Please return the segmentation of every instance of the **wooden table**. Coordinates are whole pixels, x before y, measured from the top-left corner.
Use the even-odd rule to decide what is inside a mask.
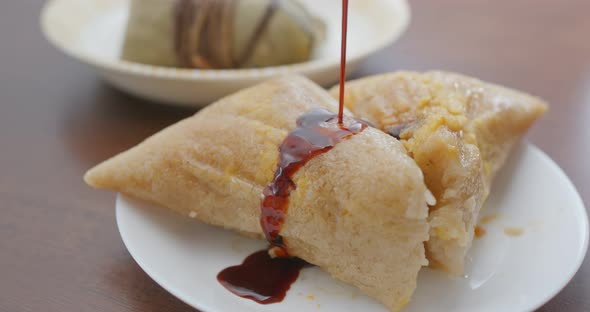
[[[123,245],[117,231],[114,213],[114,193],[93,191],[83,184],[81,177],[85,170],[100,161],[137,143],[145,137],[190,114],[190,112],[148,103],[123,94],[102,83],[90,68],[70,59],[54,49],[43,39],[38,26],[38,15],[44,0],[13,1],[0,0],[0,165],[0,311],[190,311],[188,307],[155,284],[135,263]],[[590,34],[590,1],[519,0],[515,1],[413,0],[413,22],[408,32],[397,44],[382,51],[364,65],[359,75],[398,69],[449,69],[539,94],[553,104],[551,111],[530,133],[529,138],[562,166],[578,188],[586,202],[590,201],[590,125]],[[586,259],[583,266],[570,284],[541,311],[590,311],[590,260]]]

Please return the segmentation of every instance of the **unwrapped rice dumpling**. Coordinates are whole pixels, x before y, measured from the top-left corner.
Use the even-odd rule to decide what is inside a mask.
[[[433,192],[437,202],[430,210],[429,216],[430,228],[430,237],[426,245],[427,256],[431,266],[459,275],[463,273],[466,254],[472,243],[474,230],[480,210],[489,193],[493,177],[504,163],[512,147],[538,118],[546,111],[547,105],[540,99],[527,94],[454,73],[442,72],[398,72],[368,77],[347,83],[345,95],[345,106],[357,116],[370,122],[380,129],[399,139],[424,173],[426,185]],[[338,87],[333,87],[332,95],[338,97]]]
[[[316,109],[323,109],[333,112],[338,110],[336,101],[323,89],[303,77],[285,77],[249,88],[222,99],[194,115],[162,131],[135,147],[91,169],[84,178],[92,187],[110,189],[169,208],[185,216],[252,236],[263,236],[260,221],[262,192],[272,179],[279,160],[279,145],[297,125],[297,121],[303,114]],[[313,158],[295,173],[284,225],[281,234],[289,255],[296,256],[320,267],[339,279],[356,286],[394,311],[398,310],[409,301],[415,288],[418,271],[426,262],[423,243],[428,239],[427,202],[433,197],[425,186],[422,173],[398,141],[380,130],[369,127],[337,144],[330,150]]]

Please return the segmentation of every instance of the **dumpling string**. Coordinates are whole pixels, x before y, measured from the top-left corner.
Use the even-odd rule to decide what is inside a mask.
[[[211,69],[238,68],[246,62],[252,55],[264,32],[270,24],[271,19],[278,10],[280,0],[271,0],[260,20],[251,34],[241,55],[235,58],[233,56],[234,49],[233,44],[234,17],[238,0],[177,0],[174,13],[175,27],[175,47],[180,67]]]

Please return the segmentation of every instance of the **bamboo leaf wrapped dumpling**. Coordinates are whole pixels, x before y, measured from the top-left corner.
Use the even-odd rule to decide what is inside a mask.
[[[303,62],[310,58],[314,48],[323,37],[324,29],[323,23],[307,11],[305,7],[295,0],[172,0],[168,1],[156,0],[132,0],[129,19],[122,52],[122,60],[159,66],[194,68],[225,69],[275,66]]]

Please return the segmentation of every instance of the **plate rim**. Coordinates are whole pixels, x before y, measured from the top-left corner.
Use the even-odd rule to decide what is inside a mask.
[[[550,168],[564,179],[568,189],[573,190],[573,201],[577,202],[583,217],[581,223],[581,246],[580,255],[574,265],[571,266],[568,273],[561,283],[557,283],[549,293],[544,297],[536,302],[532,302],[530,307],[533,311],[541,307],[552,299],[564,289],[571,281],[581,267],[586,257],[588,250],[590,236],[589,227],[589,222],[587,209],[577,189],[569,177],[561,167],[551,158],[537,146],[526,140],[517,144],[514,149],[517,149],[519,145],[528,149],[542,158],[543,161],[548,164]],[[116,198],[116,221],[118,230],[125,247],[133,259],[144,272],[162,288],[186,304],[204,312],[214,311],[210,307],[201,303],[193,302],[184,296],[184,292],[177,289],[168,283],[163,282],[161,277],[153,272],[134,252],[129,246],[128,239],[121,226],[121,202],[126,198],[132,198],[121,193],[117,193]]]
[[[581,267],[587,255],[590,236],[589,225],[588,212],[583,200],[576,187],[564,170],[553,159],[537,146],[525,140],[522,144],[530,148],[548,163],[555,172],[563,178],[564,183],[566,183],[568,188],[574,191],[575,200],[581,208],[582,220],[582,248],[580,253],[581,255],[577,260],[577,262],[571,268],[569,273],[562,283],[551,292],[551,294],[534,306],[532,308],[533,311],[539,308],[557,296],[571,281],[575,276]]]
[[[120,216],[121,212],[120,203],[126,195],[120,194],[122,193],[117,193],[115,202],[116,208],[115,214],[116,218],[117,229],[121,237],[122,242],[134,261],[146,274],[150,278],[157,284],[173,296],[189,306],[195,308],[204,312],[208,312],[209,308],[204,305],[189,302],[189,300],[182,295],[183,292],[177,289],[173,286],[168,283],[163,282],[159,275],[154,273],[132,250],[129,246],[128,239],[124,233],[121,227],[121,218]]]
[[[247,81],[252,81],[271,78],[278,75],[297,74],[312,74],[330,68],[340,66],[340,59],[317,59],[295,64],[268,67],[244,69],[189,69],[149,65],[121,60],[112,61],[103,59],[92,54],[62,43],[50,29],[52,9],[60,2],[70,0],[47,0],[42,8],[39,22],[44,36],[48,42],[60,51],[72,58],[95,67],[126,74],[169,80],[202,81],[212,81],[212,82],[237,79]],[[372,54],[382,50],[396,41],[406,32],[411,20],[411,10],[407,0],[387,0],[395,4],[399,12],[399,20],[397,29],[390,29],[388,36],[380,41],[371,49],[365,50],[358,54],[348,58],[347,63],[354,63],[366,58]]]

